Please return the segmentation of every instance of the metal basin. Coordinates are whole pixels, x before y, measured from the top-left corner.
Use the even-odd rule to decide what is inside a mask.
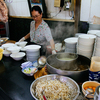
[[[78,57],[73,65],[69,66],[73,68],[69,68],[72,70],[66,70],[67,64],[66,62],[59,61],[57,58],[56,60],[57,54],[53,55],[50,55],[47,59],[47,63],[46,61],[47,67],[47,71],[52,74],[57,74],[61,75],[68,76],[73,79],[77,82],[80,83],[88,80],[89,74],[88,68],[89,70],[91,60],[88,58],[84,56],[80,55],[78,55]],[[79,69],[74,69],[74,67],[77,68]],[[80,68],[81,67],[83,68]]]
[[[36,90],[36,87],[38,83],[39,82],[49,80],[55,80],[56,79],[62,82],[62,83],[69,84],[70,84],[70,85],[73,90],[71,93],[71,95],[74,95],[73,99],[70,100],[76,100],[80,92],[80,89],[77,83],[72,79],[68,77],[63,76],[55,74],[51,74],[53,75],[47,75],[40,77],[33,81],[30,87],[30,91],[32,96],[35,100],[39,100],[36,96],[36,92],[35,94]],[[45,87],[45,85],[43,86]],[[44,88],[44,89],[45,89],[46,88]],[[59,100],[60,100],[60,99],[59,98]]]

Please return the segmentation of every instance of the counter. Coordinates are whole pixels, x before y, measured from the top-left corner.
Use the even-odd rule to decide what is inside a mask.
[[[19,61],[14,61],[12,58],[8,57],[3,57],[3,58],[0,62],[0,88],[1,86],[0,91],[0,100],[35,100],[31,95],[30,90],[30,86],[33,81],[34,81],[34,77],[32,76],[28,76],[24,75],[21,71],[21,66],[20,68],[21,63],[26,62],[23,59]],[[83,97],[84,96],[80,93],[79,98],[78,96],[77,100],[84,100]]]

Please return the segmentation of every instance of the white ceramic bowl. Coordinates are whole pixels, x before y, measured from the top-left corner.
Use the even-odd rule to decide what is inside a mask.
[[[3,56],[9,57],[11,53],[11,52],[7,50],[4,50],[3,54],[5,55]]]
[[[67,38],[63,41],[66,43],[74,44],[77,43],[78,39],[77,37],[69,37],[71,38]]]
[[[27,60],[32,62],[36,61],[39,57],[39,55],[37,56],[27,56]]]
[[[65,52],[74,53],[76,53],[76,49],[65,48]]]
[[[94,35],[84,34],[86,35],[79,35],[78,41],[78,45],[79,44],[92,45],[95,41],[96,36]]]
[[[79,37],[79,35],[85,34],[87,33],[77,33],[76,32],[75,37]]]
[[[96,56],[100,56],[100,48],[98,49],[99,48],[95,48],[94,55]]]
[[[92,50],[88,51],[90,50],[83,50],[77,47],[77,53],[81,55],[85,56],[89,58],[91,58],[92,54]]]
[[[21,47],[15,46],[13,47],[9,47],[6,49],[12,53],[18,53],[21,49]]]
[[[40,49],[42,47],[39,45],[28,45],[24,47],[25,50],[31,52],[32,51],[36,51]]]
[[[100,33],[100,30],[90,30],[86,33],[89,34],[96,35],[99,31]]]
[[[87,81],[83,83],[82,86],[82,91],[84,95],[86,94],[85,89],[85,88],[89,86],[93,86],[96,87],[100,85],[100,83],[99,83],[95,81]],[[94,98],[94,94],[90,95],[90,94],[85,97],[91,98]]]
[[[82,50],[90,51],[93,50],[93,45],[87,45],[83,44],[85,45],[81,44],[77,44],[77,47],[81,49]]]
[[[89,30],[100,30],[100,24],[97,24],[89,23]]]
[[[17,46],[13,43],[5,43],[7,44],[3,44],[2,46],[5,50],[6,49],[9,47]]]
[[[20,42],[16,42],[15,44],[23,48],[24,47],[25,47],[28,42],[27,41],[24,41]]]
[[[20,53],[11,54],[10,57],[17,61],[21,60],[25,55],[25,53],[23,52],[18,52]]]

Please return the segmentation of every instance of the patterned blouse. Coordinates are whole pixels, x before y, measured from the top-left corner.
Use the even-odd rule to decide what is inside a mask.
[[[30,27],[30,34],[31,42],[34,42],[38,44],[43,45],[48,41],[48,42],[53,39],[51,33],[50,29],[47,23],[46,23],[43,19],[41,23],[35,31],[35,21],[32,21]]]

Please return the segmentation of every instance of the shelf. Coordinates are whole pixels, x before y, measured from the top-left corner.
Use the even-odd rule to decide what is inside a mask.
[[[68,22],[75,22],[75,20],[65,19],[61,19],[49,18],[43,18],[43,20],[55,21],[59,21]],[[9,16],[12,18],[23,18],[32,19],[32,17],[28,17],[18,16]]]

